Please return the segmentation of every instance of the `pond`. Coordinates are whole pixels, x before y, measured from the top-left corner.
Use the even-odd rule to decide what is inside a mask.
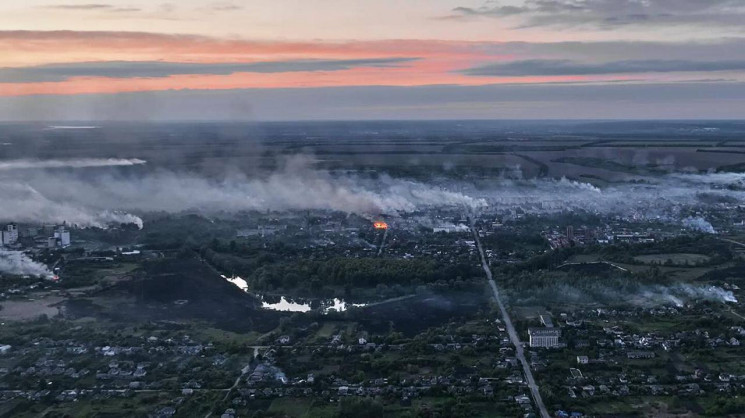
[[[269,297],[261,295],[257,295],[261,298],[263,308],[277,311],[298,312],[308,312],[314,310],[320,310],[325,313],[333,311],[340,312],[346,311],[350,307],[362,307],[367,304],[353,304],[337,298],[331,299],[313,299],[309,300],[303,299],[296,300],[290,299],[281,295],[279,301],[275,301],[276,297]],[[271,302],[266,300],[271,298]]]
[[[255,294],[261,300],[262,308],[276,311],[295,312],[307,312],[318,309],[326,313],[333,311],[341,312],[345,311],[350,307],[362,307],[367,304],[361,304],[349,303],[341,299],[336,298],[330,299],[292,299],[285,296],[279,296],[279,299],[275,296]],[[238,276],[228,277],[223,275],[222,277],[242,290],[248,291],[248,286],[246,281]]]

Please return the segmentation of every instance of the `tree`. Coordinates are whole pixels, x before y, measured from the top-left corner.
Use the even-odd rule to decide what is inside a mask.
[[[339,405],[339,409],[337,417],[342,418],[377,418],[384,415],[384,409],[382,404],[374,399],[354,397],[348,397],[342,399]]]

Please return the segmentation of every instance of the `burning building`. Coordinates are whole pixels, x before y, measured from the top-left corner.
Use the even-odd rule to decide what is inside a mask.
[[[386,222],[382,221],[375,221],[373,224],[373,225],[375,229],[383,230],[388,229],[388,225]]]

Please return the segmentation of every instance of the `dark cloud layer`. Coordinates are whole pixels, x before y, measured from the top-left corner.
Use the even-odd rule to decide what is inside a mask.
[[[741,0],[527,0],[519,6],[501,4],[491,1],[479,8],[465,7],[457,7],[453,9],[455,16],[516,17],[524,19],[524,27],[541,26],[579,26],[614,27],[628,25],[649,25],[714,24],[740,26],[745,19],[745,1]]]
[[[392,67],[416,60],[416,58],[380,58],[374,59],[327,60],[302,60],[246,63],[190,63],[147,61],[109,61],[51,64],[20,68],[0,68],[0,83],[60,82],[75,77],[138,78],[159,78],[182,74],[201,75],[225,75],[244,72],[259,73],[271,73],[317,71],[337,71],[360,67]]]
[[[722,71],[736,71],[745,70],[745,60],[717,61],[655,60],[636,60],[618,61],[595,64],[584,63],[571,60],[524,60],[501,63],[487,64],[467,69],[459,72],[467,75],[480,76],[552,76],[575,75],[593,75],[672,72],[699,72]]]

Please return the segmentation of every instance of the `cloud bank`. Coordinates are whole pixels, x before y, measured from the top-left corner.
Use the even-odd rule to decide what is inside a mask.
[[[505,5],[495,1],[490,1],[477,8],[461,6],[453,9],[455,16],[468,17],[517,18],[521,19],[523,28],[540,26],[609,28],[633,25],[658,26],[685,25],[712,25],[741,26],[745,15],[745,3],[739,0],[527,0],[519,5]]]
[[[60,82],[79,77],[130,78],[161,78],[177,75],[228,75],[238,73],[275,73],[298,72],[339,71],[362,67],[393,67],[417,60],[416,58],[395,57],[391,58],[323,60],[314,59],[241,63],[195,63],[152,61],[105,61],[49,64],[18,68],[0,68],[0,83]]]
[[[745,111],[745,82],[728,82],[720,78],[719,82],[663,83],[615,83],[602,85],[576,84],[388,87],[384,86],[271,89],[237,89],[217,91],[193,91],[189,90],[67,96],[38,96],[0,97],[0,120],[67,121],[71,122],[112,120],[183,121],[318,120],[507,119],[534,119],[538,115],[547,119],[741,119]]]
[[[745,60],[696,61],[684,60],[640,60],[618,61],[594,64],[570,60],[524,60],[503,63],[487,64],[462,70],[461,73],[474,76],[544,76],[577,75],[633,74],[646,73],[734,71],[745,71]]]

